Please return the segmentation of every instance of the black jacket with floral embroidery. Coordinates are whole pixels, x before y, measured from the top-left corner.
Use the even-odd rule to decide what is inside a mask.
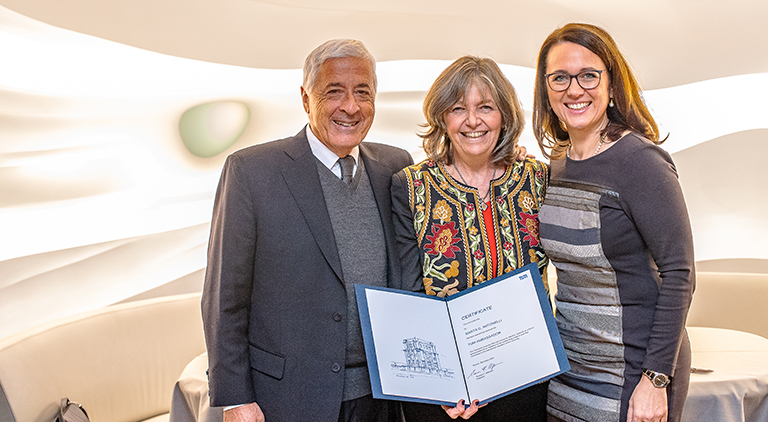
[[[538,228],[538,211],[542,203],[547,182],[547,165],[539,161],[528,159],[507,167],[503,175],[491,182],[490,200],[492,208],[495,248],[490,247],[488,234],[483,221],[479,194],[475,188],[467,186],[452,178],[441,164],[428,160],[408,167],[393,176],[392,185],[393,219],[403,274],[403,288],[415,291],[424,291],[428,294],[442,296],[450,295],[488,280],[493,274],[500,275],[532,262],[537,262],[546,287],[546,268],[548,261],[539,243]],[[487,257],[494,249],[496,253],[497,268],[493,269],[493,260]]]

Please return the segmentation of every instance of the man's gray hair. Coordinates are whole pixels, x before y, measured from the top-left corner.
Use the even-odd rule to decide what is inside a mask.
[[[361,41],[351,39],[335,39],[326,42],[314,49],[306,58],[303,69],[303,81],[302,85],[305,91],[310,92],[317,80],[319,69],[326,60],[334,58],[352,57],[365,60],[370,63],[373,74],[373,92],[376,93],[377,86],[376,71],[376,63],[374,58]]]

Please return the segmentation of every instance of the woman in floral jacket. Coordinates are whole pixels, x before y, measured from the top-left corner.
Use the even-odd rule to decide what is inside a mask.
[[[517,142],[522,130],[524,115],[515,90],[492,59],[465,56],[454,62],[440,75],[427,93],[423,110],[427,119],[426,132],[421,137],[429,159],[404,169],[392,177],[392,193],[394,222],[403,272],[403,287],[439,296],[454,294],[532,262],[537,262],[546,286],[546,268],[548,261],[540,246],[538,232],[538,213],[547,184],[547,165],[529,158],[518,161],[520,153]],[[487,404],[473,419],[484,421],[544,421],[547,386],[544,382]],[[406,421],[445,420],[472,416],[478,410],[476,401],[467,409],[461,401],[455,408],[404,402]]]

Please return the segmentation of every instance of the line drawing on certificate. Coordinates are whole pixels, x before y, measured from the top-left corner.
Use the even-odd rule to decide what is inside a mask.
[[[413,378],[418,377],[443,378],[452,379],[455,375],[455,371],[450,368],[444,368],[441,363],[440,356],[433,342],[421,339],[417,337],[402,339],[405,362],[391,362],[391,370],[399,377]]]

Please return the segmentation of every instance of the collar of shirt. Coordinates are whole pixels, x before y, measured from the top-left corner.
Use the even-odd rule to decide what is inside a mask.
[[[306,133],[312,153],[318,159],[338,177],[341,178],[341,170],[338,161],[339,157],[317,138],[312,131],[308,124],[306,127]],[[359,146],[355,146],[350,154],[355,160],[355,165],[353,170],[353,174],[357,171],[359,156]]]

